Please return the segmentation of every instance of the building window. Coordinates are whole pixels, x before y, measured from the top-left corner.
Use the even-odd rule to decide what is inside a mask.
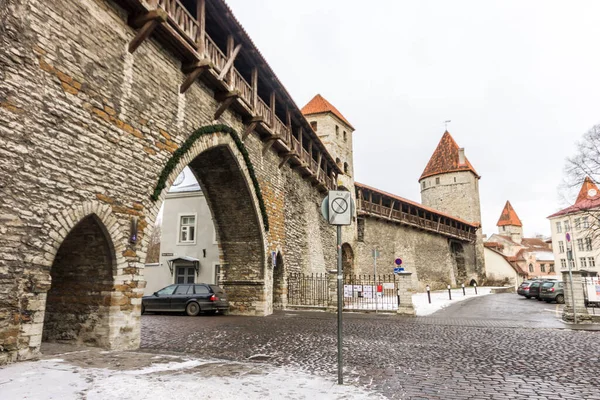
[[[580,218],[575,218],[574,223],[575,221],[575,228],[576,230],[580,230],[581,228],[581,222]]]
[[[347,162],[345,162],[344,165],[344,172],[347,176],[349,173],[349,166]]]
[[[454,183],[458,182],[457,181],[456,177],[454,177]]]
[[[588,257],[588,263],[590,267],[595,267],[595,258],[593,257]]]
[[[559,260],[561,261],[561,268],[564,269],[567,267],[566,260],[564,259]]]
[[[195,279],[195,267],[177,267],[176,283],[180,284],[195,283],[194,279]],[[184,293],[179,293],[182,287],[178,287],[178,288],[175,294],[187,294],[188,287],[184,287],[186,292]],[[189,289],[193,288],[190,285]]]
[[[593,250],[592,245],[592,239],[590,238],[585,238],[585,250],[587,251],[591,251]]]
[[[572,269],[576,268],[575,267],[575,265],[574,260],[569,260],[569,264]]]
[[[534,272],[534,268],[533,264],[529,264],[529,272],[532,273]]]
[[[570,224],[568,220],[564,221],[565,232],[566,231],[567,233],[570,229]]]
[[[562,233],[562,224],[559,220],[557,223],[556,221],[556,232],[558,233]]]
[[[564,253],[565,249],[564,246],[564,242],[562,241],[560,241],[558,242],[559,246],[559,253]]]
[[[347,135],[346,131],[343,131],[343,138],[345,142],[347,139]]]
[[[316,132],[317,130],[317,122],[315,121],[311,121],[313,122],[310,122],[311,128],[314,129],[312,130]]]
[[[337,125],[336,124],[335,129],[336,137],[339,137],[339,126]]]
[[[546,266],[545,264],[541,264],[540,267],[540,271],[544,273],[546,272]]]
[[[423,181],[422,184],[422,189],[425,189],[426,187],[426,181]]]
[[[555,269],[554,264],[550,264],[550,273],[554,273],[555,271]]]
[[[195,215],[184,215],[180,217],[179,242],[180,243],[195,243],[195,222],[196,220]]]
[[[586,268],[587,266],[586,258],[585,257],[581,257],[580,260],[580,267],[582,268]]]
[[[577,239],[577,247],[578,251],[584,251],[584,248],[583,239]]]
[[[589,228],[589,220],[587,216],[583,217],[583,228]]]
[[[507,229],[506,228],[505,226],[502,226],[502,230],[503,232]]]
[[[338,158],[336,158],[336,164],[341,167],[342,163],[341,165],[341,160]]]
[[[437,176],[435,181],[437,186],[438,185],[440,184],[440,178],[438,177]]]

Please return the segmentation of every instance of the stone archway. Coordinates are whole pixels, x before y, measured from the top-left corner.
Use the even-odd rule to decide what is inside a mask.
[[[42,341],[90,345],[105,347],[109,347],[109,319],[116,260],[114,248],[103,223],[94,213],[83,218],[68,234],[60,246],[54,260],[50,271],[51,279],[51,289],[47,292]]]
[[[230,128],[223,126],[212,126],[200,129],[192,134],[188,140],[182,147],[188,149],[177,160],[171,159],[167,164],[177,164],[172,169],[161,193],[156,200],[164,200],[167,192],[167,186],[171,184],[183,169],[188,166],[196,178],[203,192],[212,217],[219,246],[220,272],[220,285],[227,291],[232,313],[252,315],[266,315],[271,308],[268,303],[272,300],[266,297],[267,289],[265,285],[266,271],[266,236],[265,231],[267,227],[261,207],[261,199],[258,184],[252,175],[253,169],[247,156],[242,153],[245,149],[236,133]],[[211,132],[202,132],[208,128]]]
[[[273,270],[273,278],[272,299],[273,309],[281,309],[285,308],[285,304],[284,300],[287,294],[284,279],[285,274],[284,261],[282,256],[280,252],[278,252],[276,258],[276,264]]]
[[[354,253],[352,248],[350,244],[344,243],[342,246],[342,266],[344,275],[355,275],[354,266]]]

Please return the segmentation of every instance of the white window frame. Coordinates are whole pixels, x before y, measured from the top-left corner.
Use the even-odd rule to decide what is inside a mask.
[[[565,252],[564,242],[563,241],[559,241],[558,244],[559,249],[559,253],[561,253],[561,254]]]
[[[218,279],[218,275],[220,272],[221,265],[220,262],[212,262],[212,275],[214,280],[215,280],[214,284],[218,285],[219,283],[217,277]],[[217,268],[219,268],[219,271],[217,271]]]
[[[575,230],[581,230],[581,219],[579,218],[575,218],[574,221],[575,226]]]
[[[583,217],[583,228],[586,229],[590,227],[589,225],[589,221],[588,216],[584,216],[586,217]]]
[[[177,230],[176,235],[177,233],[177,239],[176,241],[177,245],[189,246],[190,245],[195,245],[197,241],[197,233],[198,231],[197,226],[198,222],[197,213],[179,213],[178,216]],[[184,241],[186,242],[181,241],[181,231],[182,227],[181,222],[183,217],[194,217],[194,241]]]
[[[587,266],[586,257],[580,257],[580,262],[581,268],[587,268]]]
[[[592,239],[588,237],[586,237],[584,241],[585,251],[592,251],[593,249]]]
[[[569,232],[571,229],[570,223],[569,220],[565,220],[564,222],[565,232]]]
[[[562,223],[561,221],[557,221],[556,224],[556,232],[558,233],[562,233]]]
[[[580,251],[584,251],[584,243],[583,239],[579,238],[577,239],[576,240],[577,250]]]
[[[588,257],[588,263],[590,267],[595,267],[595,258],[593,257]]]

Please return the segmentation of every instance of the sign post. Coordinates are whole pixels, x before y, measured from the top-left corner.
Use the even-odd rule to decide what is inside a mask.
[[[343,305],[343,276],[342,253],[342,232],[341,227],[345,225],[350,225],[354,211],[354,204],[349,191],[329,191],[328,196],[325,197],[321,205],[321,211],[324,218],[328,221],[330,225],[335,225],[337,229],[337,299],[338,326],[337,328],[338,344],[338,353],[337,357],[338,365],[338,384],[343,384],[343,344],[342,333],[343,321],[342,317]]]
[[[379,255],[379,252],[376,246],[373,251],[374,263],[374,280],[376,286],[377,284],[377,259]],[[378,297],[376,293],[375,298],[375,308],[376,314],[378,311]]]
[[[572,269],[572,265],[574,261],[573,252],[573,247],[571,243],[571,236],[568,231],[565,236],[567,243],[567,255],[569,275],[570,287],[571,300],[574,320],[574,324],[577,324],[577,316],[575,306],[574,291],[573,286]]]

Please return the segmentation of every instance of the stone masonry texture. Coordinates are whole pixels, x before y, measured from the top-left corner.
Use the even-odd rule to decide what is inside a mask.
[[[127,25],[128,13],[116,3],[108,0],[59,0],[48,2],[29,0],[8,0],[0,3],[0,227],[0,363],[35,357],[43,339],[78,342],[125,350],[139,346],[141,296],[144,288],[144,265],[150,232],[167,189],[155,203],[150,198],[160,174],[173,152],[198,128],[220,122],[243,133],[242,117],[228,109],[217,122],[212,120],[218,104],[211,89],[198,80],[185,94],[179,94],[179,84],[184,80],[180,60],[151,36],[131,55],[126,48],[136,32]],[[268,254],[278,250],[284,271],[319,271],[335,264],[335,231],[322,220],[319,209],[323,194],[286,165],[279,169],[280,158],[272,149],[263,154],[261,140],[254,134],[244,140],[265,202],[271,230],[265,231],[247,166],[229,135],[217,133],[200,138],[171,174],[167,187],[187,164],[202,181],[215,221],[221,247],[222,284],[230,294],[233,312],[250,315],[266,315],[272,312],[273,272]],[[138,240],[134,244],[130,239],[131,218],[138,219]],[[66,316],[62,322],[56,313]]]

